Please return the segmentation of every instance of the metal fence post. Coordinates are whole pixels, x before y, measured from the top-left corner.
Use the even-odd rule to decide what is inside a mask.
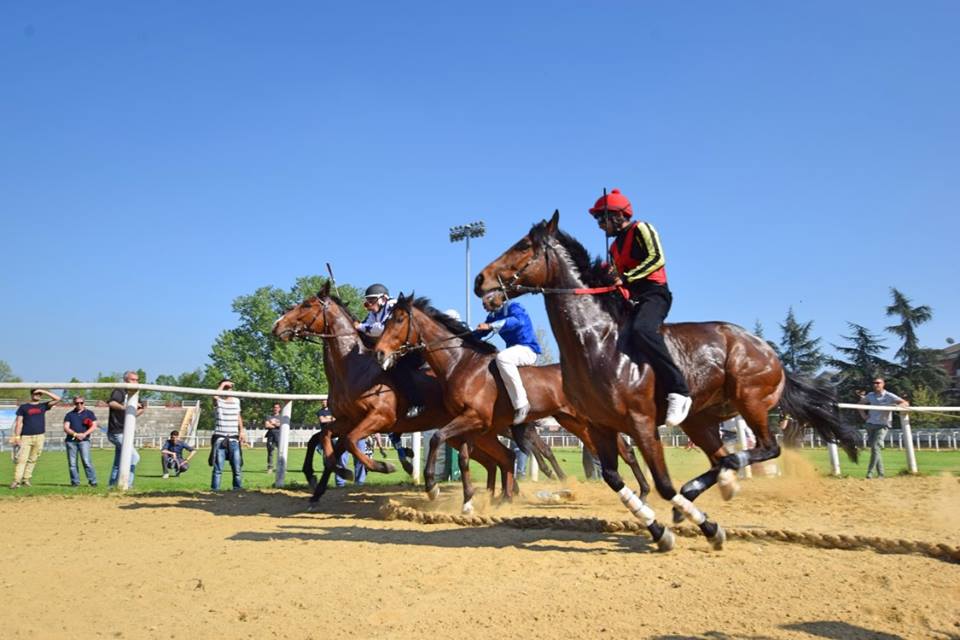
[[[413,469],[412,477],[414,484],[419,484],[421,477],[421,461],[422,433],[420,432],[414,432],[412,435],[412,442],[413,458],[411,462]]]
[[[276,474],[274,486],[281,489],[285,483],[285,473],[287,468],[290,432],[290,424],[292,413],[292,401],[287,401],[282,408],[280,419],[281,422],[279,448]]]
[[[906,453],[909,473],[914,474],[918,474],[918,469],[913,442],[909,416],[909,412],[900,412],[900,420],[903,433],[903,440],[906,446]]]
[[[130,476],[130,469],[134,448],[134,439],[136,427],[136,421],[139,398],[139,391],[135,390],[132,394],[126,396],[123,436],[119,465],[117,486],[122,490],[131,489]]]
[[[841,476],[840,461],[837,443],[828,443],[827,448],[831,469],[831,475],[838,477]]]

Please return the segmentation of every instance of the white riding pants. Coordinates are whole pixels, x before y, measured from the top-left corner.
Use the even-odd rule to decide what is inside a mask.
[[[497,352],[496,363],[499,370],[514,409],[521,407],[528,404],[527,396],[517,367],[533,365],[536,361],[537,355],[530,347],[523,345],[516,345]]]

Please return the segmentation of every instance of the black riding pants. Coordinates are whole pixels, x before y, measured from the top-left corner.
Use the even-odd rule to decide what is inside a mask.
[[[388,376],[395,387],[407,402],[409,406],[422,406],[424,401],[415,380],[414,376],[422,361],[416,354],[408,354],[397,361],[396,365],[389,370]]]
[[[672,304],[672,295],[667,287],[659,287],[648,289],[630,296],[637,303],[631,322],[630,344],[632,348],[646,356],[664,393],[677,393],[683,395],[690,395],[684,376],[675,363],[668,350],[660,330]]]

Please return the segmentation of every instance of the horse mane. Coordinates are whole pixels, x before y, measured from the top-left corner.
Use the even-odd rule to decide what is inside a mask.
[[[332,294],[327,297],[343,309],[343,310],[351,320],[351,321],[355,322],[360,321],[353,313],[347,305],[340,298]]]
[[[494,353],[498,351],[496,346],[479,338],[466,324],[432,307],[429,298],[419,297],[414,300],[413,306],[420,310],[454,334],[459,335],[465,344],[475,350],[482,353]]]
[[[564,249],[570,258],[574,267],[584,282],[589,287],[601,287],[613,285],[617,279],[610,269],[600,257],[591,258],[587,250],[572,236],[558,229],[553,236]],[[618,290],[607,293],[594,295],[598,300],[602,309],[612,316],[618,324],[627,319],[631,307]],[[546,244],[550,234],[547,228],[548,222],[544,220],[532,226],[529,236],[534,243],[541,247]]]

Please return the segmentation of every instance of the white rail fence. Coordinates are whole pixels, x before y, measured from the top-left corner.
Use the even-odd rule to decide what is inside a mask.
[[[155,438],[136,438],[136,414],[140,391],[166,392],[199,396],[215,396],[279,400],[284,401],[282,411],[278,462],[275,487],[284,487],[291,436],[290,422],[293,401],[319,401],[327,398],[327,394],[291,394],[216,390],[140,383],[106,382],[0,382],[0,389],[26,389],[41,388],[58,390],[77,389],[122,389],[126,391],[124,428],[119,471],[118,487],[129,488],[129,470],[133,449],[149,443],[159,445]],[[887,438],[892,443],[895,438],[906,453],[909,474],[918,473],[915,448],[921,448],[922,437],[927,437],[928,448],[939,450],[941,441],[945,439],[949,448],[957,449],[960,430],[929,430],[912,434],[909,413],[937,413],[960,412],[960,407],[909,407],[865,405],[839,403],[839,408],[866,411],[888,411],[898,413],[902,434],[888,434]],[[580,446],[580,442],[573,435],[565,434],[540,434],[551,447]],[[414,450],[413,480],[419,483],[421,450],[421,433],[409,434],[410,446]],[[827,443],[832,475],[840,475],[840,460],[837,445]],[[742,449],[747,447],[746,423],[739,416],[736,420],[739,445]],[[670,445],[681,446],[686,443],[686,437],[679,433],[664,437]],[[538,473],[535,458],[531,458],[531,479],[536,480]],[[192,437],[194,445],[198,444],[198,437],[195,432]],[[105,438],[100,435],[99,447],[103,448]],[[811,447],[818,441],[811,435]],[[304,438],[298,433],[300,442],[302,447]]]
[[[140,391],[166,392],[199,396],[214,396],[279,400],[284,402],[281,414],[281,423],[278,462],[274,486],[284,487],[290,440],[290,421],[293,401],[319,401],[327,398],[327,394],[289,394],[217,390],[138,383],[110,382],[104,383],[79,382],[0,382],[0,389],[28,389],[39,388],[56,390],[79,389],[122,389],[126,391],[124,428],[119,467],[118,487],[128,489],[130,484],[129,471],[136,439],[136,416]],[[414,468],[414,481],[419,483],[420,455],[420,433],[413,434]]]

